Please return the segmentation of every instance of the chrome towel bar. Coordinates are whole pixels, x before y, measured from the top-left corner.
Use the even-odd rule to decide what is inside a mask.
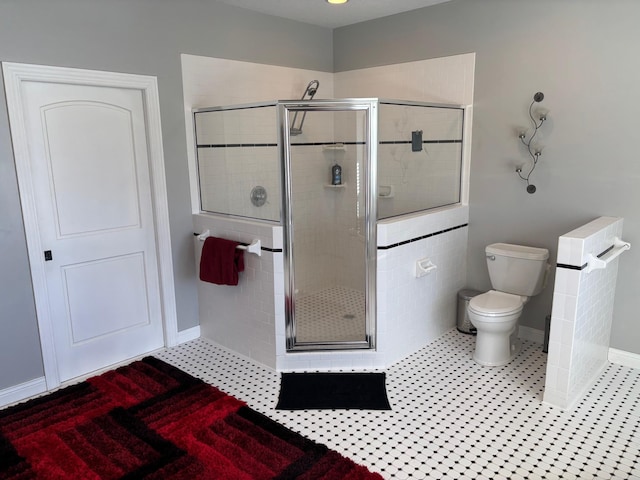
[[[249,252],[247,253],[252,253],[261,256],[261,239],[255,239],[249,244],[242,243],[235,248]],[[205,241],[207,237],[211,236],[210,234],[210,230],[206,230],[199,234],[194,232],[194,234],[198,239],[200,241]]]
[[[604,269],[613,260],[625,251],[630,249],[631,247],[630,243],[623,241],[617,237],[615,237],[612,246],[605,254],[600,257],[596,256],[591,253],[587,256],[587,264],[586,273],[589,273],[594,270],[599,269]]]

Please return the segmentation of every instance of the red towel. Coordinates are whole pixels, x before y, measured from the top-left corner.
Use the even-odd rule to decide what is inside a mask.
[[[243,251],[236,248],[240,243],[212,236],[206,238],[202,250],[200,262],[200,280],[221,285],[238,285],[238,273],[244,270]]]

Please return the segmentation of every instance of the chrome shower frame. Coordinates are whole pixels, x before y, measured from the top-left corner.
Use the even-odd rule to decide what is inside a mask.
[[[377,264],[378,176],[379,121],[381,105],[416,106],[462,110],[462,149],[460,161],[463,170],[468,169],[467,150],[470,140],[469,127],[466,108],[460,105],[389,99],[385,98],[346,98],[346,99],[278,100],[193,109],[193,114],[209,112],[220,112],[275,107],[273,128],[278,137],[264,146],[275,147],[279,156],[281,213],[276,220],[250,217],[258,221],[283,225],[284,287],[276,286],[275,291],[281,294],[284,289],[284,307],[286,315],[285,334],[287,352],[297,353],[303,351],[374,350],[379,344],[377,337],[377,308],[376,270]],[[292,209],[296,206],[291,204],[292,193],[290,180],[291,154],[289,147],[292,139],[289,123],[295,114],[311,111],[345,111],[350,110],[368,110],[366,132],[368,143],[365,153],[368,157],[365,175],[365,236],[366,277],[365,294],[366,336],[363,342],[335,342],[296,344],[295,311],[295,283],[291,242]],[[248,216],[213,210],[211,213],[235,219],[245,220]],[[466,174],[461,171],[459,202],[465,202],[468,194],[463,187],[463,178]],[[194,117],[194,138],[196,142],[196,155],[198,155],[196,121]],[[201,199],[200,184],[197,180],[198,198]],[[196,165],[198,177],[201,164],[197,160]],[[275,314],[278,320],[279,312],[282,307],[276,307]],[[254,147],[250,141],[246,146]]]
[[[377,254],[377,156],[378,134],[378,111],[379,99],[365,98],[356,99],[289,101],[278,101],[278,140],[282,164],[282,205],[284,236],[283,248],[285,283],[286,346],[288,351],[348,350],[363,349],[376,349],[376,276]],[[290,149],[291,137],[290,124],[292,112],[294,117],[300,112],[305,113],[315,111],[364,111],[366,115],[365,131],[367,140],[365,170],[365,261],[366,265],[365,306],[365,337],[363,341],[296,342],[295,301],[295,277],[293,265],[293,213],[291,179],[291,153]]]

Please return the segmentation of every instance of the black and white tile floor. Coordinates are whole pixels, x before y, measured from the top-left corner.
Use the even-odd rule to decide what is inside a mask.
[[[252,407],[294,430],[339,452],[391,479],[640,479],[640,371],[611,364],[575,408],[570,413],[541,403],[544,386],[546,356],[538,344],[524,341],[522,350],[513,362],[503,367],[480,367],[471,360],[474,338],[453,330],[387,370],[387,389],[393,411],[330,410],[274,411],[279,391],[279,374],[201,338],[160,353],[159,357],[245,401]]]

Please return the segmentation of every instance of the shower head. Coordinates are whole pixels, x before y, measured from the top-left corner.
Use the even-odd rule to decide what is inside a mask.
[[[307,86],[300,100],[311,100],[315,95],[319,87],[319,80],[312,80]],[[303,112],[299,126],[296,127],[296,121],[298,116],[298,112],[296,110],[290,129],[290,135],[294,136],[302,134],[302,128],[306,115],[306,111]]]
[[[313,98],[317,92],[317,91],[319,87],[319,81],[317,80],[312,80],[307,86],[303,95],[301,99],[304,100],[307,95],[309,100]]]

